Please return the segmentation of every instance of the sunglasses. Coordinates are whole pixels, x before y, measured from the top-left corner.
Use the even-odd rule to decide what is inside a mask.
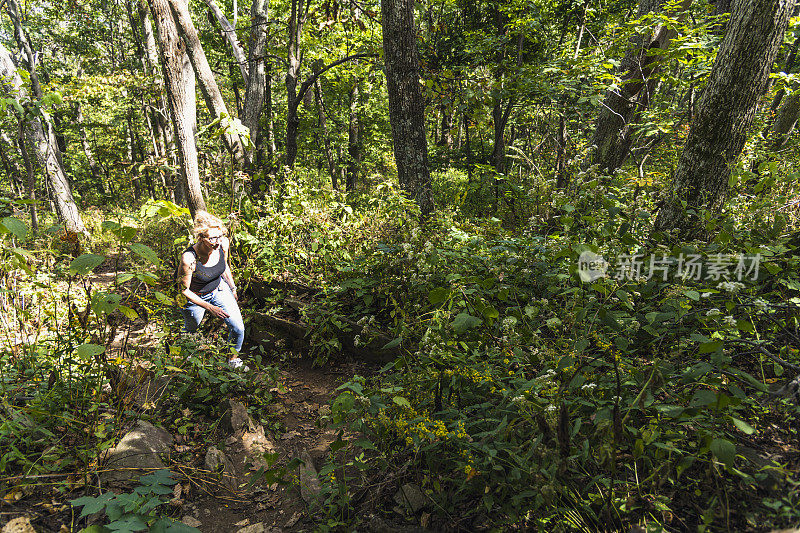
[[[219,242],[222,237],[222,235],[218,235],[213,237],[210,237],[206,235],[202,237],[210,242]]]

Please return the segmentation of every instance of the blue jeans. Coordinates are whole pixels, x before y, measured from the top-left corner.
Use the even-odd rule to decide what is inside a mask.
[[[229,341],[237,351],[241,351],[245,335],[243,319],[237,301],[228,285],[224,280],[220,280],[219,286],[210,293],[198,296],[205,302],[222,308],[229,316],[224,319],[228,327],[229,333]],[[182,309],[185,321],[183,329],[187,332],[193,332],[197,330],[206,312],[205,308],[188,301]]]

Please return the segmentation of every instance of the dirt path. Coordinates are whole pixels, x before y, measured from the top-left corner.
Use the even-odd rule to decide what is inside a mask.
[[[299,458],[308,454],[318,471],[329,451],[329,445],[337,439],[337,431],[326,426],[322,419],[330,411],[329,404],[338,386],[359,370],[353,363],[314,369],[309,360],[295,360],[283,366],[279,379],[286,388],[284,393],[278,392],[269,410],[281,423],[283,431],[276,435],[266,434],[267,440],[279,455],[275,467],[285,466],[291,458]],[[300,488],[296,481],[287,485],[261,483],[234,496],[227,492],[216,496],[202,494],[185,505],[187,519],[182,520],[206,533],[242,532],[247,533],[311,530],[315,522],[311,508],[301,495]],[[253,472],[248,468],[248,453],[241,437],[232,436],[227,439],[226,453],[235,466],[240,482]],[[286,473],[289,480],[296,480],[297,469]],[[256,424],[266,425],[268,421],[254,420]]]

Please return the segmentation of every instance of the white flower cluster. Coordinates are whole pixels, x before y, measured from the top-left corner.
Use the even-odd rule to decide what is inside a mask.
[[[734,317],[730,315],[726,315],[723,319],[723,321],[726,325],[734,327],[737,325],[737,321]]]
[[[728,292],[734,293],[745,287],[744,283],[738,282],[729,281],[725,281],[718,284],[718,288],[724,290]]]
[[[362,326],[370,326],[374,323],[376,319],[374,315],[369,315],[362,317],[357,323],[357,325]]]
[[[753,301],[753,305],[762,311],[766,311],[769,306],[768,302],[762,298],[757,298]]]
[[[706,316],[711,317],[721,316],[722,312],[717,308],[711,308],[713,309],[709,309],[706,313]]]
[[[515,318],[511,316],[508,316],[503,319],[501,323],[501,327],[504,331],[508,331],[512,329],[517,322],[516,318]]]
[[[582,390],[590,391],[596,388],[596,383],[586,383],[582,387],[581,386]]]
[[[556,376],[556,374],[555,370],[551,369],[549,369],[543,374],[534,379],[538,382],[542,382],[547,381],[551,379]]]

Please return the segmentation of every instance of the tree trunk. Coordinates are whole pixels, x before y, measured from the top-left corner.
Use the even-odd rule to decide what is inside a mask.
[[[24,186],[22,182],[21,171],[16,163],[9,155],[6,150],[6,147],[11,148],[14,144],[8,135],[4,132],[0,132],[0,158],[2,160],[6,175],[9,181],[12,185],[13,196],[17,198],[23,198],[24,190]]]
[[[592,164],[599,164],[600,168],[609,173],[615,172],[624,162],[629,155],[632,142],[632,126],[647,108],[659,82],[655,76],[660,66],[660,56],[648,53],[652,49],[665,50],[678,32],[664,26],[658,26],[650,36],[640,35],[634,39],[633,46],[626,54],[620,66],[622,81],[620,89],[610,90],[607,94],[599,114],[593,142],[595,149],[592,159]],[[665,0],[640,0],[638,14],[640,18],[649,12],[659,10]],[[692,0],[683,0],[675,8],[677,13],[682,17],[689,7]]]
[[[285,81],[287,92],[287,97],[286,154],[286,164],[289,168],[293,168],[297,154],[297,139],[299,124],[298,108],[302,98],[302,94],[298,95],[298,85],[302,58],[300,52],[300,40],[305,22],[307,10],[303,8],[309,4],[304,0],[292,0],[288,31],[289,35],[287,50],[287,71]]]
[[[321,85],[319,79],[316,80],[314,93],[316,100],[319,127],[321,132],[323,142],[324,152],[329,173],[330,173],[332,182],[332,189],[337,190],[337,171],[331,148],[329,135],[327,125],[327,119]]]
[[[27,199],[31,201],[29,209],[30,211],[31,225],[34,232],[38,232],[38,215],[36,207],[36,178],[33,163],[30,157],[26,144],[24,132],[25,126],[20,120],[17,141],[23,160],[25,166],[27,179],[26,184],[26,193]]]
[[[267,148],[270,164],[270,165],[274,164],[275,158],[277,151],[273,118],[272,89],[272,78],[270,70],[267,70],[266,75],[266,88],[264,106],[264,111],[266,115],[266,137],[265,141]]]
[[[452,127],[453,127],[452,120],[453,117],[449,107],[446,103],[440,105],[441,119],[440,123],[441,135],[437,144],[448,149],[448,150],[452,149],[453,144]]]
[[[425,106],[419,83],[419,61],[414,20],[413,4],[412,0],[381,0],[384,58],[394,153],[400,185],[419,205],[424,220],[432,213],[433,204],[425,128]]]
[[[68,232],[88,235],[73,197],[66,174],[60,163],[59,150],[46,113],[41,109],[41,119],[34,115],[26,120],[26,133],[36,152],[37,158],[53,191],[54,195],[56,213]],[[24,101],[27,97],[22,80],[19,75],[8,50],[0,43],[0,76],[4,77],[10,87],[9,94],[18,100]],[[30,72],[32,82],[35,74]]]
[[[199,39],[188,9],[187,0],[168,0],[179,31],[184,40],[190,61],[200,83],[201,92],[211,115],[220,120],[219,126],[222,131],[223,142],[234,160],[238,168],[242,168],[244,164],[244,146],[238,134],[231,132],[232,116],[228,111]]]
[[[84,118],[82,112],[82,107],[80,102],[76,101],[74,106],[75,110],[76,124],[78,128],[83,150],[89,166],[92,180],[92,183],[98,183],[102,181],[99,172],[95,158],[89,142],[84,123]]]
[[[568,183],[568,176],[566,170],[566,126],[565,115],[566,109],[562,109],[562,111],[559,115],[559,123],[557,139],[556,177],[557,175],[556,187],[559,189],[565,189]]]
[[[260,117],[264,107],[266,80],[266,72],[264,56],[266,52],[267,39],[266,24],[267,24],[268,0],[253,0],[251,12],[251,25],[250,41],[248,53],[248,73],[244,107],[243,124],[249,129],[251,144],[247,154],[248,166],[252,168],[256,159],[257,149],[261,142]]]
[[[795,126],[800,115],[800,91],[794,90],[789,96],[784,98],[782,103],[778,109],[772,131],[772,149],[777,150],[783,147],[786,143]]]
[[[230,46],[235,60],[240,70],[245,85],[248,84],[249,69],[247,60],[242,47],[237,38],[235,27],[228,21],[223,12],[216,4],[213,0],[203,0],[213,14],[220,26],[222,35],[228,42]],[[264,22],[255,20],[251,21],[254,25],[258,22]],[[264,28],[260,28],[262,33],[266,33]]]
[[[167,99],[173,124],[182,180],[185,190],[187,203],[193,217],[197,211],[206,209],[201,187],[195,137],[196,121],[196,108],[194,104],[194,77],[186,54],[185,45],[178,35],[178,30],[172,17],[168,0],[149,0],[158,32],[161,64],[167,92]]]
[[[699,211],[705,208],[716,212],[721,209],[726,195],[731,168],[742,151],[757,105],[782,42],[788,19],[794,6],[794,0],[735,0],[732,16],[690,129],[685,146],[676,168],[671,189],[656,219],[655,230],[675,230],[681,234],[690,235],[701,229]],[[691,213],[683,205],[684,201]]]
[[[359,87],[359,79],[354,79],[352,88],[349,94],[350,103],[349,108],[348,135],[348,163],[346,185],[346,190],[349,192],[355,190],[361,161],[361,135],[358,111]]]

